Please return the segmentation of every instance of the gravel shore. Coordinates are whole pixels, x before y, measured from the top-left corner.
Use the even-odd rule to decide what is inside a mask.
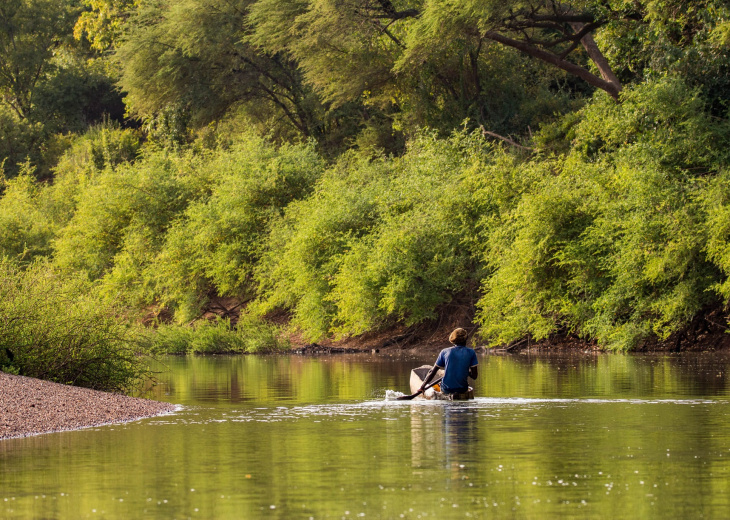
[[[177,407],[172,404],[65,385],[0,372],[0,439],[29,436],[37,434],[64,431],[121,422],[125,422],[172,412]]]

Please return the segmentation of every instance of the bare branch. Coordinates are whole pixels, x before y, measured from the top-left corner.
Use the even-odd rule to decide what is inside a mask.
[[[505,137],[490,131],[488,131],[482,126],[480,126],[481,132],[482,130],[483,135],[493,137],[501,140],[517,148],[529,151],[534,151],[534,148],[521,145],[517,143],[513,140],[507,137]]]

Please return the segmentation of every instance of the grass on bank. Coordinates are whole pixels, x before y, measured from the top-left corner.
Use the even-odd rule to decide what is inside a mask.
[[[252,316],[242,314],[235,328],[228,319],[218,319],[214,321],[201,320],[192,325],[164,324],[156,328],[145,329],[142,334],[141,343],[146,351],[154,355],[216,354],[265,353],[285,350],[290,347],[289,341],[281,338],[280,328]]]

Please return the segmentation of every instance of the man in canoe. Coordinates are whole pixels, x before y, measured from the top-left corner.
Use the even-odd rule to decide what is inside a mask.
[[[469,391],[468,378],[476,379],[478,375],[478,360],[474,350],[466,346],[468,334],[464,328],[457,328],[449,335],[449,341],[453,346],[442,350],[439,355],[434,365],[423,380],[420,390],[422,393],[439,369],[444,369],[444,375],[441,384],[441,392],[445,394],[452,394],[455,399],[465,399]]]

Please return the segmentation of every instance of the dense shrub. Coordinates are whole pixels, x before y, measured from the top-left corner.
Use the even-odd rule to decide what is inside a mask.
[[[38,185],[31,173],[31,169],[26,165],[18,176],[4,183],[4,192],[0,202],[0,256],[8,256],[20,261],[26,262],[38,257],[44,257],[49,255],[51,251],[51,241],[55,234],[57,227],[44,210],[44,188]]]
[[[38,257],[45,257],[51,254],[57,233],[67,225],[76,209],[79,194],[92,178],[109,166],[115,166],[134,159],[139,151],[139,139],[132,130],[121,130],[115,123],[106,123],[92,129],[84,135],[71,140],[71,144],[55,168],[55,177],[52,183],[40,183],[36,181],[35,168],[27,162],[21,165],[17,176],[5,182],[2,188],[0,202],[0,254],[11,256],[26,262]]]
[[[258,268],[257,277],[262,298],[258,309],[265,311],[280,307],[292,309],[295,325],[304,329],[309,337],[317,338],[329,331],[336,308],[328,299],[332,278],[336,274],[340,258],[350,241],[366,233],[378,217],[377,197],[382,192],[389,173],[389,164],[385,159],[369,160],[349,154],[334,167],[328,170],[317,184],[314,193],[307,199],[293,202],[287,207],[285,215],[272,224],[267,249]]]
[[[148,351],[155,354],[222,354],[272,352],[284,349],[289,346],[288,342],[282,338],[280,329],[275,325],[268,323],[249,315],[242,315],[236,326],[232,327],[229,320],[199,321],[193,326],[170,324],[147,330],[144,334],[143,344]]]
[[[358,334],[395,321],[411,324],[434,318],[439,307],[479,280],[483,269],[482,249],[476,236],[481,222],[499,214],[501,202],[497,193],[500,189],[512,190],[502,182],[512,173],[513,162],[501,151],[490,149],[478,135],[460,134],[443,141],[430,135],[423,135],[411,143],[405,155],[391,164],[392,171],[377,196],[379,217],[366,234],[351,241],[342,255],[337,272],[332,279],[332,292],[327,298],[337,306],[334,330],[347,334]]]
[[[247,300],[253,296],[255,288],[252,282],[253,271],[262,253],[271,221],[280,218],[284,209],[291,201],[303,198],[309,194],[324,168],[324,164],[311,145],[288,145],[277,147],[260,138],[247,137],[209,157],[203,168],[207,173],[209,194],[193,201],[172,225],[158,254],[151,263],[147,275],[155,285],[155,298],[176,311],[178,321],[188,321],[196,316],[208,292]]]
[[[154,251],[164,239],[164,234],[174,218],[181,213],[192,199],[201,197],[210,181],[202,176],[206,172],[199,166],[204,162],[202,157],[190,155],[174,156],[161,153],[152,154],[134,164],[123,163],[114,168],[106,168],[83,182],[79,189],[77,206],[71,220],[60,232],[54,244],[56,264],[67,272],[83,272],[92,280],[100,278],[114,269],[124,255],[131,255],[141,247],[146,251]]]
[[[702,203],[708,215],[706,232],[708,236],[706,249],[710,260],[722,271],[723,275],[712,288],[721,297],[726,306],[730,299],[730,171],[726,169],[719,175],[710,181],[708,189],[704,193]]]
[[[542,161],[546,178],[523,197],[490,254],[494,273],[485,280],[480,319],[485,336],[498,343],[529,334],[538,339],[559,331],[573,331],[613,348],[630,349],[651,336],[663,339],[682,328],[705,306],[718,300],[711,290],[720,278],[719,271],[706,259],[706,214],[701,203],[707,179],[723,161],[724,128],[708,116],[697,93],[675,80],[648,83],[624,93],[621,104],[600,100],[586,107],[574,131],[572,152],[552,162]]]
[[[61,276],[46,263],[36,262],[23,271],[5,258],[0,263],[0,340],[4,369],[23,375],[74,385],[107,390],[130,390],[144,373],[142,362],[134,347],[134,338],[118,307],[99,298],[89,283],[78,276]]]
[[[133,154],[136,142],[123,131],[109,132],[101,127],[94,136],[89,134],[59,167],[70,172],[75,161],[79,171],[89,171],[79,183],[76,208],[69,223],[61,229],[54,244],[55,263],[66,272],[83,272],[92,280],[100,280],[105,293],[134,307],[155,305],[167,307],[174,311],[179,322],[187,322],[197,317],[210,294],[250,298],[252,294],[251,276],[264,242],[270,220],[279,217],[289,201],[307,196],[323,168],[323,162],[310,145],[286,145],[277,147],[263,139],[243,136],[224,149],[177,153],[153,150],[133,163],[122,161]]]
[[[293,310],[294,322],[311,340],[330,333],[357,334],[399,321],[411,324],[435,317],[436,308],[479,279],[483,262],[478,236],[480,227],[513,197],[520,181],[511,185],[515,161],[500,150],[493,151],[475,134],[457,134],[447,140],[441,140],[427,132],[411,143],[404,157],[367,159],[353,154],[344,157],[325,174],[312,197],[289,205],[285,216],[272,231],[269,248],[259,270],[263,309],[281,306]]]
[[[8,182],[0,206],[0,247],[3,253],[27,262],[50,254],[63,273],[97,281],[103,295],[134,309],[170,309],[178,323],[195,322],[211,296],[233,297],[247,309],[241,322],[251,319],[248,336],[226,325],[200,324],[196,330],[160,327],[152,343],[164,351],[250,351],[259,343],[274,349],[278,333],[252,318],[280,308],[291,312],[292,322],[308,339],[359,334],[396,323],[414,324],[436,317],[446,304],[469,295],[477,303],[480,332],[489,343],[504,343],[529,335],[537,339],[568,331],[616,349],[629,349],[652,337],[664,339],[681,330],[704,309],[730,298],[727,279],[730,272],[730,198],[726,177],[728,124],[713,116],[696,90],[675,79],[662,79],[624,90],[620,104],[600,94],[583,108],[537,135],[532,153],[487,143],[479,133],[457,132],[446,140],[427,130],[412,138],[401,157],[348,152],[328,167],[311,144],[277,146],[250,134],[228,139],[222,147],[200,146],[181,152],[148,149],[142,156],[135,133],[104,125],[77,139],[58,166],[56,183],[38,186],[27,172]]]

